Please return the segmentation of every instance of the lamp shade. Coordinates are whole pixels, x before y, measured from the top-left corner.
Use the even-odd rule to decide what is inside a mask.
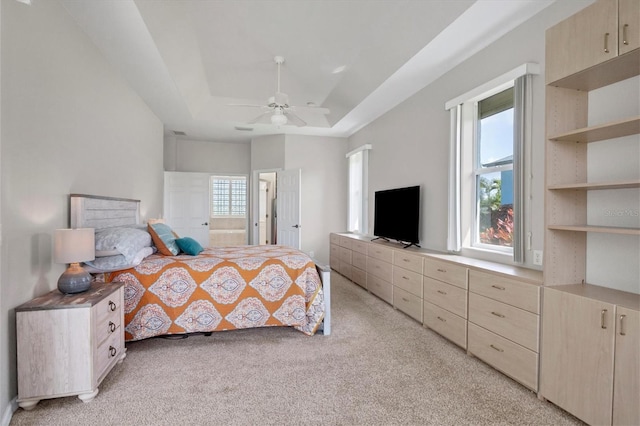
[[[78,263],[95,259],[95,233],[93,228],[80,228],[76,229],[58,229],[54,231],[54,246],[53,255],[55,263],[61,263],[65,264]]]

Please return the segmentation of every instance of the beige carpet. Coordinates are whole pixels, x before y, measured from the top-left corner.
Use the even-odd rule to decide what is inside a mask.
[[[183,340],[154,339],[127,344],[128,356],[104,381],[95,400],[86,404],[74,397],[42,401],[31,413],[19,409],[14,415],[10,425],[87,425],[91,424],[134,425],[144,424],[171,425],[276,425],[299,424],[356,425],[439,425],[526,424],[545,425],[580,424],[577,420],[549,403],[538,400],[535,394],[485,364],[347,280],[332,273],[333,311],[333,332],[331,336],[318,335],[310,337],[291,329],[281,328],[257,329],[215,333],[211,336],[193,336]]]

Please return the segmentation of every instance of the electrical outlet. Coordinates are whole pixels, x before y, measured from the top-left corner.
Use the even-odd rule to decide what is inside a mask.
[[[533,253],[533,264],[541,266],[543,263],[543,251],[541,250],[534,250]]]

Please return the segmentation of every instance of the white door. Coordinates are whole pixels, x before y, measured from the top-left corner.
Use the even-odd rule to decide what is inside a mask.
[[[190,237],[196,240],[204,247],[209,247],[209,218],[210,214],[209,207],[209,174],[176,172],[165,172],[164,193],[164,217],[167,224],[181,237]]]
[[[294,169],[277,172],[277,207],[276,211],[277,225],[277,244],[288,246],[300,249],[300,241],[301,225],[300,221],[301,213],[301,169]]]

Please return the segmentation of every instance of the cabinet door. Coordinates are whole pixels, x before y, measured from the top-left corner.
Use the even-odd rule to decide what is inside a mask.
[[[607,0],[600,0],[560,23],[548,29],[546,35],[546,82],[550,83],[577,72],[618,56],[618,18],[617,1]]]
[[[542,396],[589,424],[600,425],[611,424],[613,384],[614,340],[615,334],[614,313],[614,305],[578,296],[559,290],[544,288],[543,319],[540,392]]]
[[[640,350],[640,315],[638,311],[617,307],[616,320],[615,370],[614,381],[613,425],[640,425],[640,404],[638,400],[640,393],[640,360],[637,355]]]
[[[640,1],[636,0],[619,0],[619,54],[625,53],[640,47]]]

